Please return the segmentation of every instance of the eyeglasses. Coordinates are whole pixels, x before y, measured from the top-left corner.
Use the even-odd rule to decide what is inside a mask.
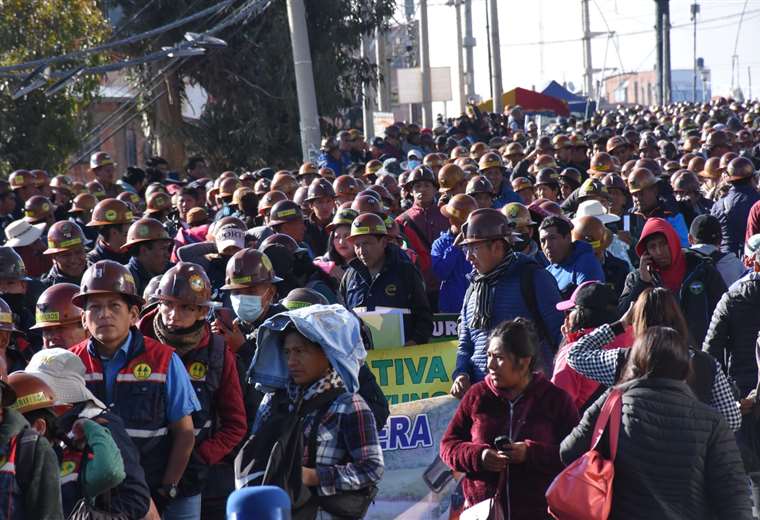
[[[491,239],[486,241],[483,241],[470,244],[466,244],[462,246],[463,251],[466,255],[470,255],[477,256],[484,246],[488,246],[492,243]]]

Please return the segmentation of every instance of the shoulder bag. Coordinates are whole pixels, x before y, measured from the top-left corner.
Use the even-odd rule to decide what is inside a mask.
[[[622,391],[614,388],[606,399],[595,424],[590,450],[566,467],[554,480],[546,492],[549,514],[554,518],[560,520],[606,520],[610,514],[613,497],[612,489],[614,476],[614,462],[617,450],[622,411]],[[605,429],[609,426],[610,460],[603,458],[597,447]]]

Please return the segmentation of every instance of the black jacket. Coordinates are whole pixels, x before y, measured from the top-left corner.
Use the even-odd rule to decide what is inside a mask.
[[[628,264],[624,261],[612,255],[609,251],[605,251],[604,258],[604,262],[602,266],[604,273],[606,283],[612,285],[615,293],[618,297],[622,294],[626,281],[628,275],[630,271]]]
[[[669,379],[643,378],[624,385],[622,417],[615,467],[611,519],[695,520],[712,518],[751,519],[751,508],[747,480],[733,434],[719,413],[697,400],[684,382]],[[589,450],[595,421],[606,398],[606,393],[586,411],[580,423],[561,443],[559,455],[566,466]],[[608,440],[606,432],[599,445],[606,459],[609,455]]]
[[[754,273],[734,283],[721,297],[713,313],[706,336],[703,343],[703,348],[720,362],[726,372],[737,384],[743,397],[756,387],[758,369],[755,353],[755,347],[760,329],[760,274]]]
[[[41,282],[47,287],[60,283],[69,283],[77,285],[80,285],[81,281],[81,276],[77,277],[78,278],[71,277],[59,271],[56,265],[53,265],[49,272],[41,278]]]
[[[686,260],[686,273],[677,296],[682,310],[687,321],[692,338],[691,345],[699,345],[703,342],[714,310],[721,296],[726,290],[725,284],[720,274],[714,266],[711,259],[693,250],[683,249]],[[635,270],[627,275],[624,289],[619,301],[618,309],[621,316],[646,288],[653,285],[641,281],[639,270]]]
[[[372,277],[366,267],[358,258],[350,262],[341,282],[340,292],[347,308],[365,307],[369,312],[380,306],[410,310],[410,314],[404,316],[405,339],[420,344],[429,342],[433,327],[432,314],[422,278],[418,270],[411,262],[406,254],[395,245],[388,245],[385,251],[385,261],[383,267],[376,277]]]

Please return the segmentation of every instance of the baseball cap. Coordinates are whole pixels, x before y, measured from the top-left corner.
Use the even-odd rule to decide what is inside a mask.
[[[692,222],[688,233],[695,238],[699,244],[714,244],[722,242],[722,232],[720,222],[715,216],[708,214],[704,214],[696,217]]]
[[[569,299],[556,304],[556,309],[560,311],[566,311],[578,307],[583,307],[592,310],[605,311],[617,308],[617,298],[611,286],[607,284],[597,281],[586,281],[579,285],[574,291]]]
[[[233,246],[237,248],[237,250],[243,249],[245,245],[245,232],[234,225],[226,225],[216,232],[215,239],[217,250],[220,254],[228,248]]]
[[[74,404],[89,401],[104,409],[107,407],[87,388],[85,381],[86,369],[81,359],[74,353],[62,348],[51,348],[42,350],[33,355],[24,371],[38,377],[50,386],[54,393],[57,401],[67,404]]]

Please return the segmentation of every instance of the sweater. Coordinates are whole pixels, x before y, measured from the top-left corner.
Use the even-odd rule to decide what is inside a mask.
[[[605,281],[605,276],[601,264],[594,254],[592,246],[584,241],[574,241],[571,246],[571,250],[567,258],[562,262],[558,264],[550,264],[545,268],[556,280],[560,293],[564,296],[570,296],[576,287],[584,282],[593,280],[603,282]]]
[[[453,469],[466,474],[462,482],[467,507],[495,495],[499,473],[484,471],[481,455],[484,450],[493,446],[494,439],[501,435],[510,435],[513,442],[526,442],[527,454],[525,463],[509,465],[505,490],[502,494],[506,519],[513,520],[546,518],[547,505],[544,495],[548,486],[561,469],[558,451],[560,441],[572,430],[578,419],[577,411],[569,396],[551,383],[540,373],[534,373],[533,378],[521,395],[511,401],[504,399],[483,381],[472,386],[462,399],[440,443],[441,459]]]
[[[747,479],[733,435],[720,415],[705,404],[698,401],[684,382],[670,379],[642,378],[624,385],[625,392],[622,398],[622,423],[618,439],[611,518],[624,520],[648,518],[661,520],[704,519],[712,518],[751,519],[751,508]],[[560,454],[563,463],[567,465],[589,451],[593,427],[607,395],[605,393],[586,411],[580,423],[561,443]],[[603,456],[609,457],[606,433],[599,445]]]

